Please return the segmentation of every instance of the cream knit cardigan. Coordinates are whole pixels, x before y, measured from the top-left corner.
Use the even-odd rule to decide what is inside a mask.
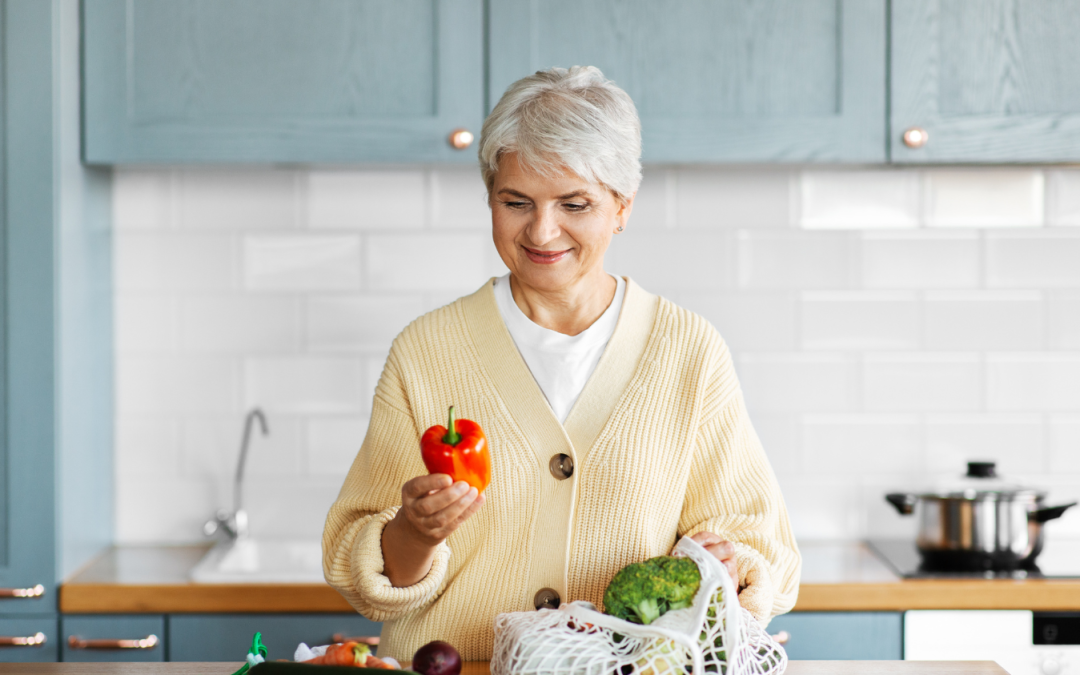
[[[407,661],[421,645],[438,638],[454,644],[467,661],[492,657],[494,617],[501,612],[533,610],[534,593],[543,588],[555,589],[563,601],[586,600],[601,606],[604,588],[614,573],[629,563],[669,553],[677,538],[705,530],[735,542],[743,605],[762,621],[792,608],[797,595],[800,559],[777,483],[748,417],[727,347],[709,322],[629,282],[615,333],[564,425],[557,420],[515,346],[498,310],[491,280],[475,293],[417,319],[396,338],[377,386],[367,436],[328,515],[323,538],[324,578],[365,617],[384,622],[380,652]],[[415,585],[396,589],[383,574],[381,532],[400,506],[402,483],[425,472],[418,439],[427,426],[444,423],[449,404],[484,428],[491,447],[492,475],[485,505],[439,546],[430,573]],[[557,480],[548,469],[552,455],[571,455],[575,469],[570,479]]]

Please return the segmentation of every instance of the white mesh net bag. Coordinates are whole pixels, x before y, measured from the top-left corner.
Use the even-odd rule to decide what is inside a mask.
[[[640,625],[598,612],[592,604],[580,601],[564,604],[558,609],[500,614],[496,619],[494,651],[490,667],[494,675],[704,675],[715,672],[724,675],[778,675],[786,669],[787,657],[783,649],[738,602],[736,586],[721,563],[694,540],[682,538],[673,553],[694,560],[701,573],[701,584],[691,607],[669,611],[649,625]]]

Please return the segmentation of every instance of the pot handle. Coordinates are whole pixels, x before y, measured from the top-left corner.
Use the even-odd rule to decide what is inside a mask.
[[[902,515],[909,515],[913,513],[917,500],[917,496],[909,493],[890,493],[885,496],[886,500],[895,507],[898,512]]]
[[[1072,507],[1077,505],[1077,501],[1068,504],[1052,507],[1043,508],[1029,512],[1028,516],[1028,520],[1039,524],[1061,517],[1065,511]]]

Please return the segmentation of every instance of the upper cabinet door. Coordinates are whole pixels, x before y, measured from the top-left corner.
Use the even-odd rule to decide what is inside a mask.
[[[890,152],[894,162],[1027,162],[1080,161],[1080,0],[904,0],[892,3],[891,111]],[[909,135],[905,143],[905,131],[923,129],[925,136]]]
[[[490,52],[489,104],[493,106],[511,82],[533,72],[554,66],[595,65],[630,94],[637,106],[643,127],[643,160],[655,162],[885,162],[886,24],[885,0],[599,0],[583,3],[573,0],[499,0],[490,4],[489,36]]]
[[[465,128],[478,135],[483,116],[483,0],[117,0],[84,0],[84,160],[89,163],[235,162],[475,161],[475,148],[453,149],[447,139],[455,129]]]

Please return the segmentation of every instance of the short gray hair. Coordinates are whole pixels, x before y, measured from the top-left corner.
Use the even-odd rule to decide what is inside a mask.
[[[553,68],[523,78],[510,85],[483,125],[478,152],[483,178],[490,195],[500,156],[516,152],[522,164],[542,173],[550,173],[566,167],[584,179],[604,186],[623,202],[635,193],[641,181],[641,136],[640,123],[635,106],[628,94],[604,76],[598,68],[590,66],[574,66],[569,69]]]

